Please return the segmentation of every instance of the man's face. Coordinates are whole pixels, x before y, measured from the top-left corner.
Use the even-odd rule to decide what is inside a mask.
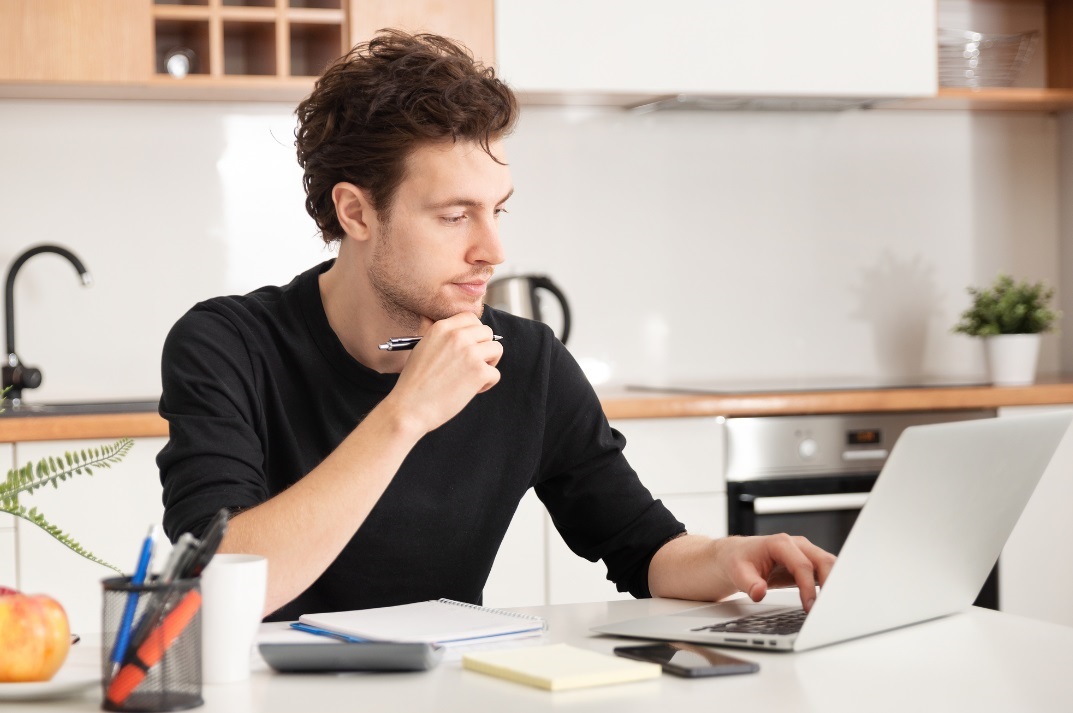
[[[486,284],[504,257],[498,229],[498,218],[513,189],[508,167],[493,160],[478,144],[469,142],[447,142],[421,146],[408,157],[405,176],[398,188],[387,223],[378,222],[368,264],[370,279],[382,307],[399,323],[416,330],[424,317],[437,321],[465,311],[481,316]],[[502,142],[491,143],[492,154],[504,161]]]

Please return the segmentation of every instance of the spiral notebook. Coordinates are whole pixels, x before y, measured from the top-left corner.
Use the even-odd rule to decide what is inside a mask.
[[[302,615],[298,620],[303,624],[331,632],[371,641],[415,642],[441,644],[469,643],[490,640],[504,640],[542,634],[547,626],[543,618],[494,609],[447,599],[440,599],[389,607]]]

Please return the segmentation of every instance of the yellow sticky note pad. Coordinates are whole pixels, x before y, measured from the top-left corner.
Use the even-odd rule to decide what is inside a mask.
[[[661,673],[661,667],[657,664],[636,661],[583,649],[565,644],[552,645],[469,653],[463,656],[463,668],[554,691],[622,683],[657,678]]]

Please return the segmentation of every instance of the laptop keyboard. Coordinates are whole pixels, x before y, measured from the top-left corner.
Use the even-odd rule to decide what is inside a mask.
[[[753,615],[709,626],[703,626],[691,630],[693,631],[705,631],[750,634],[793,634],[799,631],[806,617],[806,613],[803,609],[786,612],[779,612],[771,614]]]

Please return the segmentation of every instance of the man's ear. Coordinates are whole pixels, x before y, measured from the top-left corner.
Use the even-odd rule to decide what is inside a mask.
[[[332,197],[335,207],[337,219],[347,236],[362,241],[368,240],[372,235],[372,227],[376,222],[376,213],[373,208],[367,192],[354,184],[342,182],[333,186]]]

